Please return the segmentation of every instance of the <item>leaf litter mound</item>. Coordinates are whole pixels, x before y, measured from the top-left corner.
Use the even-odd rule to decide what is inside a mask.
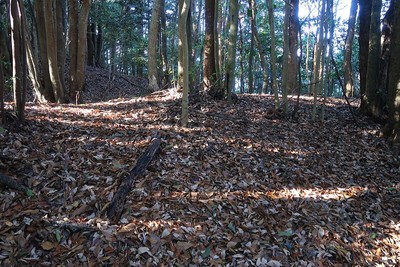
[[[189,128],[179,127],[180,103],[179,94],[170,89],[146,97],[130,98],[78,105],[27,105],[27,123],[8,127],[0,135],[0,167],[3,174],[10,176],[32,189],[33,197],[0,186],[0,265],[5,266],[299,266],[393,266],[400,262],[399,211],[400,204],[399,159],[393,156],[385,141],[378,137],[379,126],[362,119],[355,124],[343,100],[330,99],[327,105],[327,118],[323,123],[311,121],[311,99],[302,97],[298,120],[285,120],[271,111],[273,100],[268,96],[242,95],[234,105],[211,101],[206,97],[191,106]],[[148,145],[155,131],[162,135],[162,148],[145,173],[135,184],[127,199],[121,220],[114,225],[106,218],[106,211],[121,181],[135,165],[137,159]]]

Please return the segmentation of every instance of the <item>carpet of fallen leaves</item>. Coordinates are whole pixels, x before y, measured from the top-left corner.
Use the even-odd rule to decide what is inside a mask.
[[[322,122],[311,121],[311,99],[302,98],[297,120],[287,120],[270,111],[274,101],[268,96],[242,95],[234,105],[211,101],[203,96],[201,101],[191,106],[189,128],[179,127],[180,104],[179,94],[168,90],[145,97],[128,98],[78,105],[27,105],[27,123],[8,127],[0,133],[0,171],[33,189],[33,197],[0,186],[0,266],[394,266],[400,262],[400,160],[393,156],[385,140],[377,136],[380,126],[361,118],[354,122],[343,100],[329,98],[326,111],[327,119]],[[121,181],[135,165],[136,160],[146,148],[155,130],[162,135],[162,148],[145,173],[134,185],[119,223],[111,225],[106,216],[106,210]]]

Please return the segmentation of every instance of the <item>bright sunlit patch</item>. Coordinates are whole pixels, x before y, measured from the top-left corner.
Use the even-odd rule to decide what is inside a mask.
[[[360,194],[360,192],[366,191],[368,189],[358,186],[346,188],[322,189],[316,188],[308,189],[294,188],[278,190],[275,190],[269,193],[268,192],[268,196],[279,199],[286,198],[284,199],[299,198],[309,198],[313,199],[334,200],[341,200],[350,198]]]

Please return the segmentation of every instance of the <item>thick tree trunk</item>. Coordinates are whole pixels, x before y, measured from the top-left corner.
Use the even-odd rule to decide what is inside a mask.
[[[215,31],[216,9],[215,2],[212,0],[205,0],[205,29],[204,50],[203,73],[203,84],[204,88],[214,99],[219,100],[223,99],[223,93],[222,88],[218,87],[216,83],[217,79],[216,61],[215,54]]]
[[[53,90],[56,102],[59,103],[64,103],[64,89],[61,80],[58,68],[59,67],[57,55],[58,55],[57,39],[56,18],[54,12],[54,6],[55,2],[51,1],[44,1],[44,7],[43,5],[45,15],[44,20],[46,32],[46,42],[47,58],[51,83]]]
[[[239,7],[238,0],[230,0],[229,21],[230,28],[229,29],[228,55],[226,67],[225,87],[227,92],[227,99],[228,103],[232,103],[232,93],[234,89],[235,83],[235,77],[236,55],[236,47],[237,39],[238,25],[238,21]]]
[[[361,108],[365,113],[366,103],[366,96],[365,98],[366,90],[366,84],[367,70],[369,50],[369,41],[370,37],[369,36],[371,19],[372,1],[370,0],[359,0],[359,63],[360,85]]]
[[[393,25],[391,28],[390,59],[389,69],[388,92],[388,111],[389,117],[387,125],[385,126],[384,133],[391,140],[395,154],[399,156],[400,150],[400,70],[400,24],[400,16],[399,12],[393,12]],[[391,2],[393,10],[400,10],[400,0],[395,0]]]
[[[154,92],[159,90],[158,78],[157,55],[158,33],[159,24],[160,20],[161,8],[161,0],[155,0],[153,5],[150,25],[149,29],[148,46],[148,77],[149,83],[148,88],[149,92]]]
[[[366,113],[375,119],[379,119],[382,113],[381,109],[382,93],[383,92],[379,92],[379,77],[380,61],[381,41],[380,16],[382,4],[382,0],[373,0],[372,3],[371,20],[369,38],[369,45],[368,66],[366,80],[366,100]]]
[[[179,30],[179,50],[178,73],[178,81],[180,81],[179,88],[183,88],[182,104],[181,125],[186,127],[188,123],[188,112],[189,80],[189,56],[187,36],[187,23],[190,6],[190,0],[179,0],[179,24],[178,22]]]
[[[55,97],[50,77],[48,60],[47,43],[47,34],[46,30],[44,26],[45,22],[44,20],[45,16],[44,9],[44,0],[36,0],[34,3],[34,7],[36,15],[36,20],[38,25],[42,25],[38,27],[39,59],[39,80],[42,79],[43,94],[37,96],[38,100],[45,98],[49,102],[55,102]],[[40,88],[36,88],[35,91],[40,92]]]
[[[344,70],[344,80],[346,91],[346,95],[349,97],[353,96],[354,93],[353,88],[352,64],[352,50],[354,37],[355,25],[357,13],[357,4],[358,0],[352,0],[351,3],[350,13],[348,22],[348,26],[346,39],[345,46],[345,56],[343,68]]]
[[[26,90],[27,86],[26,77],[27,62],[26,61],[25,38],[24,34],[25,32],[25,25],[23,16],[24,12],[24,6],[21,0],[10,0],[10,5],[11,36],[12,56],[12,67],[13,87],[13,91],[15,106],[15,111],[18,119],[21,123],[24,119],[24,113],[26,98]]]
[[[276,45],[274,16],[274,12],[273,7],[274,7],[273,0],[267,0],[268,16],[269,23],[270,29],[271,47],[270,47],[271,69],[271,78],[272,88],[274,95],[275,110],[279,108],[279,102],[278,87],[277,80],[276,53]]]
[[[87,40],[87,24],[91,1],[89,0],[83,0],[81,3],[81,7],[79,10],[79,3],[75,0],[70,0],[70,12],[69,16],[70,26],[70,91],[70,98],[77,104],[81,102],[81,92],[83,91],[85,83],[85,70],[86,60],[85,60]]]

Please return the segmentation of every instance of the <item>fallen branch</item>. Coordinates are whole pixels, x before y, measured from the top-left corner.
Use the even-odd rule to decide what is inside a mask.
[[[357,120],[352,108],[351,103],[350,103],[348,98],[346,94],[345,88],[343,84],[343,82],[340,76],[336,62],[333,56],[333,53],[331,48],[330,50],[330,55],[335,71],[335,73],[338,79],[340,86],[342,90],[343,95],[346,101],[350,112],[352,116],[353,121],[357,124],[358,124]]]
[[[127,196],[132,189],[133,185],[139,176],[143,174],[159,149],[161,142],[158,132],[153,138],[150,145],[147,148],[143,154],[139,157],[135,166],[130,172],[128,176],[123,179],[107,210],[107,217],[113,222],[118,222],[122,214]]]
[[[12,178],[8,176],[1,173],[0,174],[0,184],[6,187],[23,192],[24,193],[28,193],[26,192],[30,189],[25,186],[21,184]]]

